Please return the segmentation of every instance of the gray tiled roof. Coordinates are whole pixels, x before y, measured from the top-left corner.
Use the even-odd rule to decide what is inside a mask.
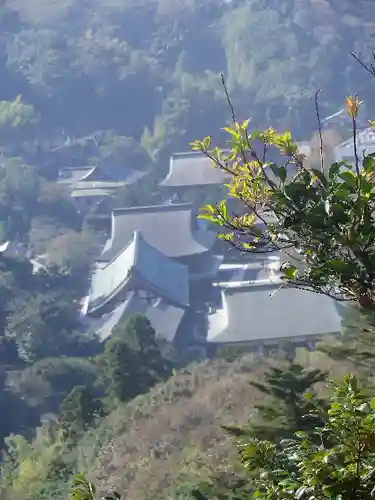
[[[68,167],[70,168],[61,169],[59,177],[57,181],[60,184],[74,184],[88,177],[96,168],[95,166],[84,166],[78,168]]]
[[[114,210],[112,214],[112,237],[107,242],[101,255],[98,260],[109,261],[122,250],[132,238],[134,231],[139,230],[147,242],[168,257],[177,258],[197,254],[201,254],[211,249],[216,240],[216,235],[211,231],[200,229],[194,229],[196,222],[196,212],[192,204],[177,204],[173,205],[166,205],[120,209]]]
[[[79,189],[75,189],[71,191],[71,197],[76,199],[77,198],[86,198],[101,197],[105,197],[110,196],[114,194],[114,190],[112,189],[106,189],[94,187],[94,188]]]
[[[58,180],[58,184],[68,184],[73,190],[104,189],[112,189],[131,185],[147,175],[147,172],[143,171],[138,171],[130,169],[122,169],[122,175],[116,176],[116,178],[112,178],[111,173],[103,171],[100,167],[81,167],[79,168],[71,168],[63,169]]]
[[[222,292],[223,300],[223,308],[209,316],[209,323],[208,342],[218,343],[263,341],[297,337],[337,333],[341,330],[341,319],[333,299],[323,295],[291,288],[284,288],[278,291],[270,298],[270,294],[276,291],[279,285],[272,284],[267,286],[263,285],[244,288],[229,289]]]
[[[156,296],[165,298],[171,302],[184,307],[189,306],[189,280],[188,269],[185,265],[169,259],[147,243],[139,231],[135,231],[128,245],[112,260],[105,266],[98,266],[92,277],[89,297],[88,314],[98,310],[125,288],[129,290],[140,289],[152,291]]]
[[[176,153],[170,159],[170,165],[169,172],[164,180],[159,185],[169,187],[188,187],[202,185],[219,185],[228,182],[231,176],[218,168],[215,168],[211,160],[204,154],[198,152]]]
[[[162,300],[157,301],[153,304],[149,304],[146,300],[138,297],[133,291],[126,300],[118,305],[111,313],[99,319],[92,320],[92,326],[95,330],[101,341],[107,340],[111,335],[115,327],[122,321],[137,313],[142,314],[148,318],[155,330],[158,336],[172,342],[176,334],[178,328],[186,311],[185,309],[176,307]]]
[[[224,256],[218,255],[212,255],[210,252],[199,257],[199,260],[191,268],[191,280],[197,279],[203,277],[210,278],[214,279],[217,275],[219,271],[220,266],[224,260]]]

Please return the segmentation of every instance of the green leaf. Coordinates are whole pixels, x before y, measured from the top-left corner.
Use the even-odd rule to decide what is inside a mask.
[[[370,406],[372,410],[375,410],[375,398],[372,398],[370,402]]]
[[[202,213],[204,214],[198,214],[197,218],[200,219],[209,221],[214,224],[219,226],[223,226],[223,221],[220,219],[215,215],[206,214]]]
[[[199,140],[197,140],[190,142],[189,145],[193,151],[202,151],[203,147],[203,142]]]
[[[366,173],[370,173],[375,171],[375,154],[373,153],[370,154],[365,156],[362,163],[363,169]]]
[[[236,140],[237,139],[240,137],[238,131],[237,131],[230,127],[223,127],[222,130],[233,136]]]
[[[342,406],[340,403],[334,402],[336,403],[332,403],[331,405],[331,409],[336,410],[341,410]]]
[[[203,206],[201,209],[202,212],[206,212],[210,214],[214,214],[215,212],[215,207],[212,205],[210,204],[206,204],[208,205]]]
[[[315,177],[320,180],[324,187],[327,187],[328,184],[327,179],[325,175],[321,170],[314,168],[313,168],[309,171],[312,172]]]
[[[229,216],[227,208],[226,200],[223,200],[219,202],[216,208],[216,212],[220,213],[225,220],[229,220]]]
[[[361,185],[361,190],[364,195],[368,195],[372,193],[373,192],[374,184],[368,180],[362,177],[360,187]]]
[[[287,172],[285,167],[283,166],[278,166],[278,165],[274,163],[270,165],[270,167],[271,169],[276,178],[280,179],[280,180],[283,184],[285,181],[287,176]]]
[[[204,151],[207,151],[209,148],[211,144],[211,138],[212,137],[208,136],[203,139],[203,143]]]
[[[355,187],[357,184],[357,177],[355,173],[352,171],[348,170],[343,172],[342,171],[339,175],[340,180],[341,179],[347,184],[351,187]]]
[[[84,474],[80,473],[75,476],[71,490],[71,496],[73,500],[94,500],[95,496],[96,489],[94,485],[89,481],[85,478]]]
[[[334,162],[330,167],[328,173],[329,179],[331,179],[335,178],[340,171],[342,166],[344,166],[344,163],[342,162]]]
[[[297,267],[291,266],[287,268],[286,268],[284,272],[285,279],[286,278],[292,280],[296,278],[298,272],[296,268]]]
[[[279,171],[279,177],[282,183],[284,183],[287,177],[287,171],[285,167],[286,166],[280,166]]]
[[[325,267],[329,268],[338,273],[343,273],[347,268],[347,264],[345,261],[338,259],[331,259],[333,260],[328,260]]]

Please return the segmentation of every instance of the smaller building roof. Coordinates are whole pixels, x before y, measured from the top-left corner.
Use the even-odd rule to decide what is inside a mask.
[[[195,207],[191,204],[173,204],[165,205],[117,209],[112,212],[112,222],[111,237],[107,242],[98,260],[107,262],[111,260],[128,245],[132,238],[134,231],[139,230],[146,241],[152,246],[167,257],[177,258],[205,253],[212,248],[216,240],[216,234],[206,229],[198,229],[197,224]]]
[[[131,169],[122,169],[120,174],[113,178],[111,172],[107,172],[100,167],[95,166],[93,167],[65,168],[61,170],[59,178],[57,182],[60,184],[65,184],[71,186],[73,190],[86,189],[100,189],[117,188],[131,185],[147,175],[147,171],[139,171]]]
[[[279,284],[275,283],[266,284],[255,286],[222,290],[222,307],[209,316],[208,342],[216,343],[257,342],[293,338],[304,338],[310,336],[338,333],[341,329],[341,319],[334,300],[324,295],[287,287],[278,290]]]
[[[101,197],[99,198],[111,196],[116,192],[112,189],[94,188],[87,188],[85,189],[75,189],[71,191],[71,197],[75,199],[82,198],[92,198]]]
[[[148,318],[156,332],[157,336],[171,342],[174,340],[179,326],[186,312],[185,309],[174,306],[162,299],[155,300],[151,304],[143,298],[138,296],[133,292],[110,313],[98,319],[92,319],[92,327],[101,341],[103,342],[109,339],[113,331],[118,324],[137,313],[143,315]]]
[[[74,184],[87,178],[97,168],[94,166],[83,166],[78,168],[71,167],[67,167],[60,170],[59,177],[57,181],[60,184]]]
[[[170,159],[169,172],[164,180],[159,185],[166,187],[186,187],[216,185],[226,184],[231,177],[229,174],[214,166],[212,160],[202,153],[197,152],[174,153]]]
[[[187,308],[189,304],[189,279],[188,268],[184,265],[168,258],[146,242],[142,235],[139,231],[135,231],[128,245],[105,266],[98,266],[92,277],[87,310],[89,314],[99,310],[106,304],[118,295],[123,290],[149,290],[158,297],[162,297],[172,303]]]

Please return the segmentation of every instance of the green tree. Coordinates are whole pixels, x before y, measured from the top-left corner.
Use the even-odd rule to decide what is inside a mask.
[[[146,392],[155,384],[172,374],[172,363],[162,355],[156,339],[155,331],[148,319],[141,315],[135,314],[117,327],[114,333],[114,338],[107,343],[102,364],[102,369],[104,382],[107,386],[107,394],[110,399],[125,401],[129,400],[142,393]]]
[[[162,354],[156,338],[156,333],[149,320],[145,316],[138,314],[134,314],[114,333],[126,341],[135,352],[140,361],[139,368],[139,382],[140,392],[147,391],[153,385],[171,375],[172,371],[172,363],[165,358]]]
[[[114,338],[107,343],[105,349],[104,358],[102,366],[103,376],[103,380],[107,387],[106,393],[110,401],[126,401],[131,399],[139,394],[139,380],[137,376],[139,369],[138,365],[139,359],[135,352],[131,349],[126,341],[120,338]]]
[[[70,491],[70,494],[73,500],[96,500],[97,496],[97,493],[95,485],[89,481],[81,472],[74,477]],[[121,495],[116,491],[109,491],[103,498],[103,500],[121,500]]]
[[[86,429],[95,421],[95,418],[101,415],[103,408],[99,399],[94,396],[92,390],[86,386],[75,386],[62,402],[59,417],[59,425],[62,430],[62,435],[66,443],[70,446],[74,445],[83,434]]]
[[[375,399],[369,398],[368,391],[361,390],[354,376],[347,376],[342,385],[333,384],[333,394],[330,399],[329,409],[322,408],[316,401],[316,408],[305,415],[310,418],[323,419],[322,423],[318,424],[307,432],[298,432],[295,438],[282,442],[281,449],[277,448],[274,443],[255,439],[247,443],[241,450],[241,457],[246,469],[257,476],[253,479],[253,498],[282,499],[338,498],[349,499],[369,499],[373,497],[375,485],[374,469],[375,461]]]
[[[265,375],[264,383],[252,381],[251,385],[259,390],[265,397],[264,402],[260,405],[254,407],[257,411],[247,426],[243,428],[229,427],[223,427],[234,435],[252,436],[253,437],[260,436],[271,441],[278,442],[283,439],[294,437],[294,432],[311,428],[313,422],[306,416],[312,408],[311,402],[304,397],[305,393],[311,390],[314,385],[326,379],[326,373],[319,370],[306,370],[300,365],[292,363],[284,368],[271,368]],[[323,401],[319,401],[322,406]]]

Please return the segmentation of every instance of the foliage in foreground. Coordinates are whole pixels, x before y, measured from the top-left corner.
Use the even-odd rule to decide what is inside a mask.
[[[354,304],[369,313],[375,309],[375,231],[373,215],[375,206],[375,188],[374,184],[375,154],[360,154],[358,142],[357,123],[360,103],[358,97],[348,97],[346,101],[347,112],[352,122],[353,142],[353,165],[345,160],[326,166],[324,160],[322,134],[320,165],[307,166],[306,157],[294,142],[290,132],[280,134],[271,128],[265,131],[248,131],[249,120],[238,122],[223,77],[223,84],[232,113],[233,125],[224,129],[230,135],[229,152],[212,146],[210,137],[191,143],[193,149],[205,153],[213,162],[214,166],[230,174],[231,180],[228,185],[228,198],[237,199],[241,207],[239,215],[230,213],[226,199],[215,206],[207,205],[200,216],[225,229],[219,237],[241,251],[256,253],[278,251],[282,255],[281,275],[284,285],[311,291]],[[255,438],[237,442],[241,462],[248,474],[250,487],[240,494],[228,490],[221,496],[212,488],[203,496],[204,487],[196,498],[235,498],[300,499],[366,499],[375,497],[375,419],[375,401],[359,388],[355,378],[351,374],[344,379],[344,386],[333,385],[330,408],[326,410],[317,403],[315,410],[305,413],[305,418],[317,418],[316,422],[295,433],[295,438],[280,441]],[[319,128],[320,124],[317,92],[316,105]],[[278,155],[279,161],[273,159]]]
[[[219,237],[242,251],[249,252],[282,251],[285,261],[282,267],[284,280],[290,285],[324,294],[343,301],[355,301],[367,309],[375,309],[375,236],[373,216],[375,205],[375,190],[373,180],[375,165],[375,153],[361,157],[358,151],[357,120],[359,109],[358,97],[348,97],[347,108],[353,124],[354,166],[345,160],[326,166],[322,158],[321,165],[309,168],[305,166],[306,156],[302,154],[293,140],[290,132],[278,133],[272,128],[265,131],[248,131],[249,120],[239,123],[233,113],[233,125],[224,129],[230,136],[230,152],[212,146],[210,137],[192,143],[193,149],[201,151],[211,158],[215,166],[231,174],[231,180],[228,186],[228,196],[238,200],[243,208],[240,215],[230,213],[225,199],[216,206],[207,205],[200,216],[226,229]],[[281,161],[277,165],[271,158],[281,154]]]
[[[303,499],[369,499],[375,496],[375,398],[369,398],[368,392],[359,386],[355,377],[346,376],[342,385],[331,383],[332,393],[328,409],[324,408],[317,401],[314,408],[304,416],[317,422],[307,430],[296,432],[295,438],[284,440],[278,445],[273,441],[267,441],[254,438],[249,440],[237,439],[237,445],[242,463],[250,479],[251,489],[247,491],[247,498],[262,498],[272,500]],[[203,498],[219,498],[216,494],[212,496],[212,487],[202,487]],[[311,394],[306,394],[305,398],[313,402]],[[232,496],[237,499],[244,497]]]

